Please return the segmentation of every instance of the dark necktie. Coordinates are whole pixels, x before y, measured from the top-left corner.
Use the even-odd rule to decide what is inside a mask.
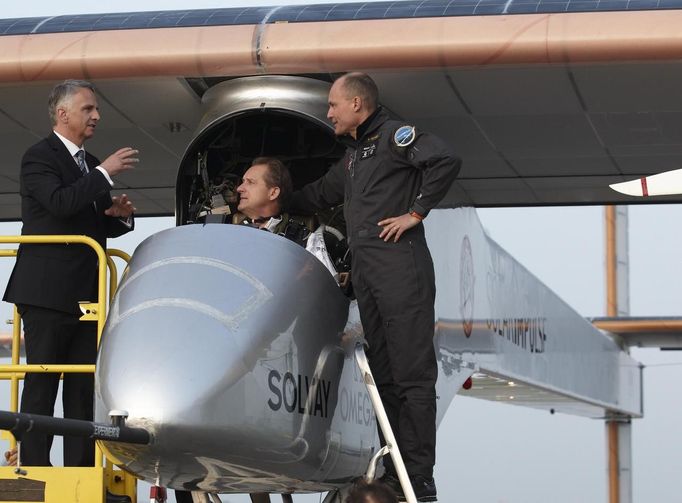
[[[88,174],[88,170],[87,165],[85,161],[85,154],[84,150],[79,150],[76,154],[77,163],[83,176]]]

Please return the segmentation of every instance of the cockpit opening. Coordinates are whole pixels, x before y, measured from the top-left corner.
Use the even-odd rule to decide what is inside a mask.
[[[323,176],[333,164],[343,156],[344,148],[336,140],[332,129],[324,116],[326,109],[326,89],[316,89],[327,84],[315,83],[313,91],[307,100],[304,92],[301,97],[301,84],[291,78],[258,80],[244,79],[246,86],[234,81],[221,84],[207,92],[207,112],[198,133],[186,151],[180,166],[176,187],[176,215],[177,225],[196,223],[220,223],[231,224],[239,220],[238,209],[239,197],[237,190],[243,175],[256,157],[274,157],[282,161],[290,171],[295,190]],[[325,246],[338,273],[349,272],[350,265],[342,206],[316,215],[313,219],[305,215],[291,217],[304,223],[310,233],[322,224]],[[282,85],[289,96],[297,95],[295,99],[278,103],[271,96],[282,96]],[[263,98],[252,99],[255,89],[263,93]],[[270,85],[278,88],[276,93],[271,91]],[[250,102],[244,104],[246,93]],[[313,113],[311,102],[316,106]]]
[[[178,179],[177,219],[180,226],[189,223],[205,223],[207,215],[216,214],[232,215],[237,211],[238,197],[236,190],[242,176],[254,158],[264,156],[275,157],[281,160],[289,169],[296,189],[322,176],[336,160],[343,156],[343,148],[336,142],[332,132],[328,127],[311,122],[308,118],[283,111],[249,111],[218,121],[200,135],[186,153],[182,162]]]

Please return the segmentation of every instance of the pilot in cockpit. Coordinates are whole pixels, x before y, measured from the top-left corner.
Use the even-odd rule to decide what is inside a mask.
[[[290,219],[289,215],[283,211],[293,190],[293,186],[289,172],[282,162],[275,158],[264,157],[255,158],[250,168],[242,176],[242,183],[236,188],[239,195],[238,212],[233,217],[233,223],[252,226],[281,235],[304,246],[309,232],[304,223]]]
[[[293,190],[293,186],[289,170],[280,160],[270,157],[260,157],[253,160],[252,164],[244,174],[242,178],[242,183],[236,188],[239,196],[238,212],[233,215],[232,223],[241,224],[263,229],[282,236],[304,247],[321,261],[334,277],[338,279],[337,272],[326,250],[322,228],[315,229],[314,223],[300,217],[292,217],[284,211]]]

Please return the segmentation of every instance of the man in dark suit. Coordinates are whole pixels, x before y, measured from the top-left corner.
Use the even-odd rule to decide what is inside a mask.
[[[48,109],[54,132],[27,150],[22,160],[20,179],[20,191],[22,202],[22,235],[88,235],[106,249],[106,238],[118,236],[132,230],[134,208],[126,195],[111,197],[112,177],[133,167],[137,161],[138,151],[128,147],[120,149],[102,162],[83,150],[84,142],[93,136],[100,117],[93,86],[89,82],[69,80],[55,86],[48,99]],[[16,304],[24,323],[26,363],[93,364],[96,358],[96,323],[79,321],[79,300],[95,301],[97,297],[97,256],[91,248],[84,245],[36,245],[20,245],[16,263],[3,299]],[[59,373],[28,373],[25,378],[20,412],[53,415],[59,382]],[[64,417],[91,420],[93,416],[93,376],[89,374],[65,373],[63,383]],[[28,432],[23,438],[20,453],[22,465],[49,466],[52,436]],[[94,443],[86,439],[64,437],[64,466],[92,466],[94,462]]]

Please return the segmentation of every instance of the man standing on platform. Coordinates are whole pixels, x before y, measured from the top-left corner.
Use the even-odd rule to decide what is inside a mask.
[[[417,497],[420,502],[436,501],[436,487],[433,479],[436,433],[436,393],[437,363],[433,344],[435,284],[433,264],[426,242],[422,221],[444,196],[459,172],[461,161],[443,141],[406,123],[392,120],[379,105],[377,86],[367,74],[349,73],[335,81],[330,91],[328,118],[332,121],[337,137],[347,147],[345,156],[320,179],[293,194],[292,211],[320,210],[343,203],[349,247],[352,254],[351,277],[366,338],[369,344],[367,356],[385,408]],[[400,494],[401,490],[392,461],[387,455],[383,461],[387,471],[382,480]]]
[[[138,151],[127,147],[118,150],[102,162],[84,150],[84,142],[93,137],[100,118],[94,87],[86,81],[68,80],[53,87],[48,102],[48,112],[53,125],[53,133],[27,150],[22,160],[20,176],[20,190],[22,205],[22,235],[88,235],[106,249],[106,237],[116,237],[133,229],[133,206],[126,196],[112,197],[113,177],[134,167]],[[97,297],[98,264],[95,252],[85,245],[72,244],[64,245],[24,244],[19,247],[16,263],[3,299],[16,304],[24,324],[26,358],[27,364],[94,364],[96,357],[96,323],[80,321],[79,301],[95,301]],[[21,400],[21,412],[52,416],[60,378],[58,373],[27,373]],[[65,418],[93,420],[93,374],[65,373],[63,383],[63,405]],[[22,465],[49,466],[52,436],[31,431],[22,438],[20,456]],[[94,462],[94,441],[66,436],[64,442],[64,466],[92,466]]]

